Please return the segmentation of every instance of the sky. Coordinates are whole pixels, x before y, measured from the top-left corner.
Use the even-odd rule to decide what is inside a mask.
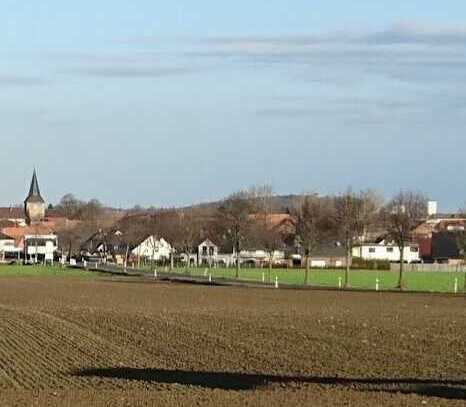
[[[466,136],[466,2],[457,0],[397,0],[319,1],[237,0],[233,2],[199,1],[113,0],[67,2],[55,0],[2,0],[0,12],[0,206],[23,202],[35,166],[44,198],[52,204],[69,192],[82,199],[96,198],[115,207],[148,206],[174,206],[217,200],[236,190],[259,184],[271,184],[277,194],[313,192],[332,194],[348,189],[375,189],[388,197],[402,189],[422,191],[431,199],[439,201],[440,209],[454,210],[464,206],[466,199],[464,184]]]

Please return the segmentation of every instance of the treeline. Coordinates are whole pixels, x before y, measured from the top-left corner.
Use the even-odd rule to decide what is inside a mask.
[[[88,201],[84,201],[77,198],[72,194],[67,194],[63,196],[58,204],[52,208],[57,214],[71,220],[77,220],[91,222],[101,219],[104,215],[105,211],[104,207],[100,201],[96,199],[92,199]]]
[[[326,245],[339,245],[345,249],[347,260],[347,268],[345,284],[349,284],[349,273],[353,246],[373,232],[384,231],[387,237],[399,247],[402,256],[401,261],[400,286],[402,282],[402,271],[404,249],[410,240],[412,230],[427,217],[427,199],[423,194],[410,191],[402,191],[387,202],[379,195],[372,191],[355,192],[350,189],[339,195],[328,197],[321,197],[316,194],[308,194],[296,197],[287,209],[288,219],[277,223],[274,211],[274,196],[271,187],[256,187],[251,189],[234,193],[214,207],[199,207],[183,209],[155,210],[142,216],[127,216],[118,224],[129,235],[143,233],[165,238],[180,252],[191,253],[199,242],[206,238],[210,238],[225,252],[240,254],[240,250],[261,249],[269,253],[271,260],[276,250],[287,250],[297,252],[306,257],[306,283],[309,275],[311,257],[318,249]]]
[[[141,209],[130,211],[111,226],[112,230],[121,230],[128,244],[150,235],[164,238],[180,253],[193,253],[200,241],[209,238],[217,244],[223,252],[239,254],[244,249],[264,249],[272,258],[276,250],[286,250],[303,255],[306,260],[306,283],[309,276],[311,258],[318,248],[328,245],[338,245],[345,249],[347,260],[345,283],[349,285],[349,273],[353,246],[374,232],[383,230],[388,238],[400,248],[401,258],[400,286],[402,282],[404,249],[411,239],[411,232],[427,215],[427,199],[423,194],[411,191],[402,191],[388,201],[370,190],[356,192],[349,189],[343,193],[334,196],[322,197],[317,194],[307,194],[290,198],[285,217],[276,219],[276,201],[271,186],[260,186],[232,194],[214,206],[203,206],[178,209]],[[65,195],[55,209],[69,219],[81,220],[80,229],[66,232],[62,244],[78,249],[80,243],[90,235],[84,236],[93,229],[108,227],[104,208],[98,200],[83,202],[70,195]]]

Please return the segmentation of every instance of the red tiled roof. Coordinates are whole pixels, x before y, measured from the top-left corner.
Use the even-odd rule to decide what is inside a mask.
[[[44,234],[50,234],[54,233],[53,229],[48,226],[49,225],[43,224],[38,224],[38,225],[22,227],[14,227],[2,228],[2,232],[14,238],[23,237],[27,235]]]

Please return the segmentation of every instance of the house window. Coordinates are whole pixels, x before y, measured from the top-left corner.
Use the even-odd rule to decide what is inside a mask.
[[[203,246],[205,247],[202,247],[202,255],[205,256],[207,255],[207,247]]]
[[[420,250],[416,247],[411,247],[410,250],[412,253],[416,253]]]
[[[387,247],[387,249],[386,249],[388,253],[393,253],[394,251],[393,247]]]
[[[209,255],[212,256],[214,255],[214,247],[210,247],[209,250]]]
[[[372,247],[369,248],[369,253],[375,253],[376,251],[376,249]]]

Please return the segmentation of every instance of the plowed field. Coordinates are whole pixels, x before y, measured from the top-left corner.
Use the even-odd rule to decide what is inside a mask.
[[[399,406],[464,406],[466,402],[466,301],[464,297],[346,292],[303,292],[180,285],[120,280],[89,280],[50,278],[5,278],[0,281],[0,406],[79,406],[226,405]]]

